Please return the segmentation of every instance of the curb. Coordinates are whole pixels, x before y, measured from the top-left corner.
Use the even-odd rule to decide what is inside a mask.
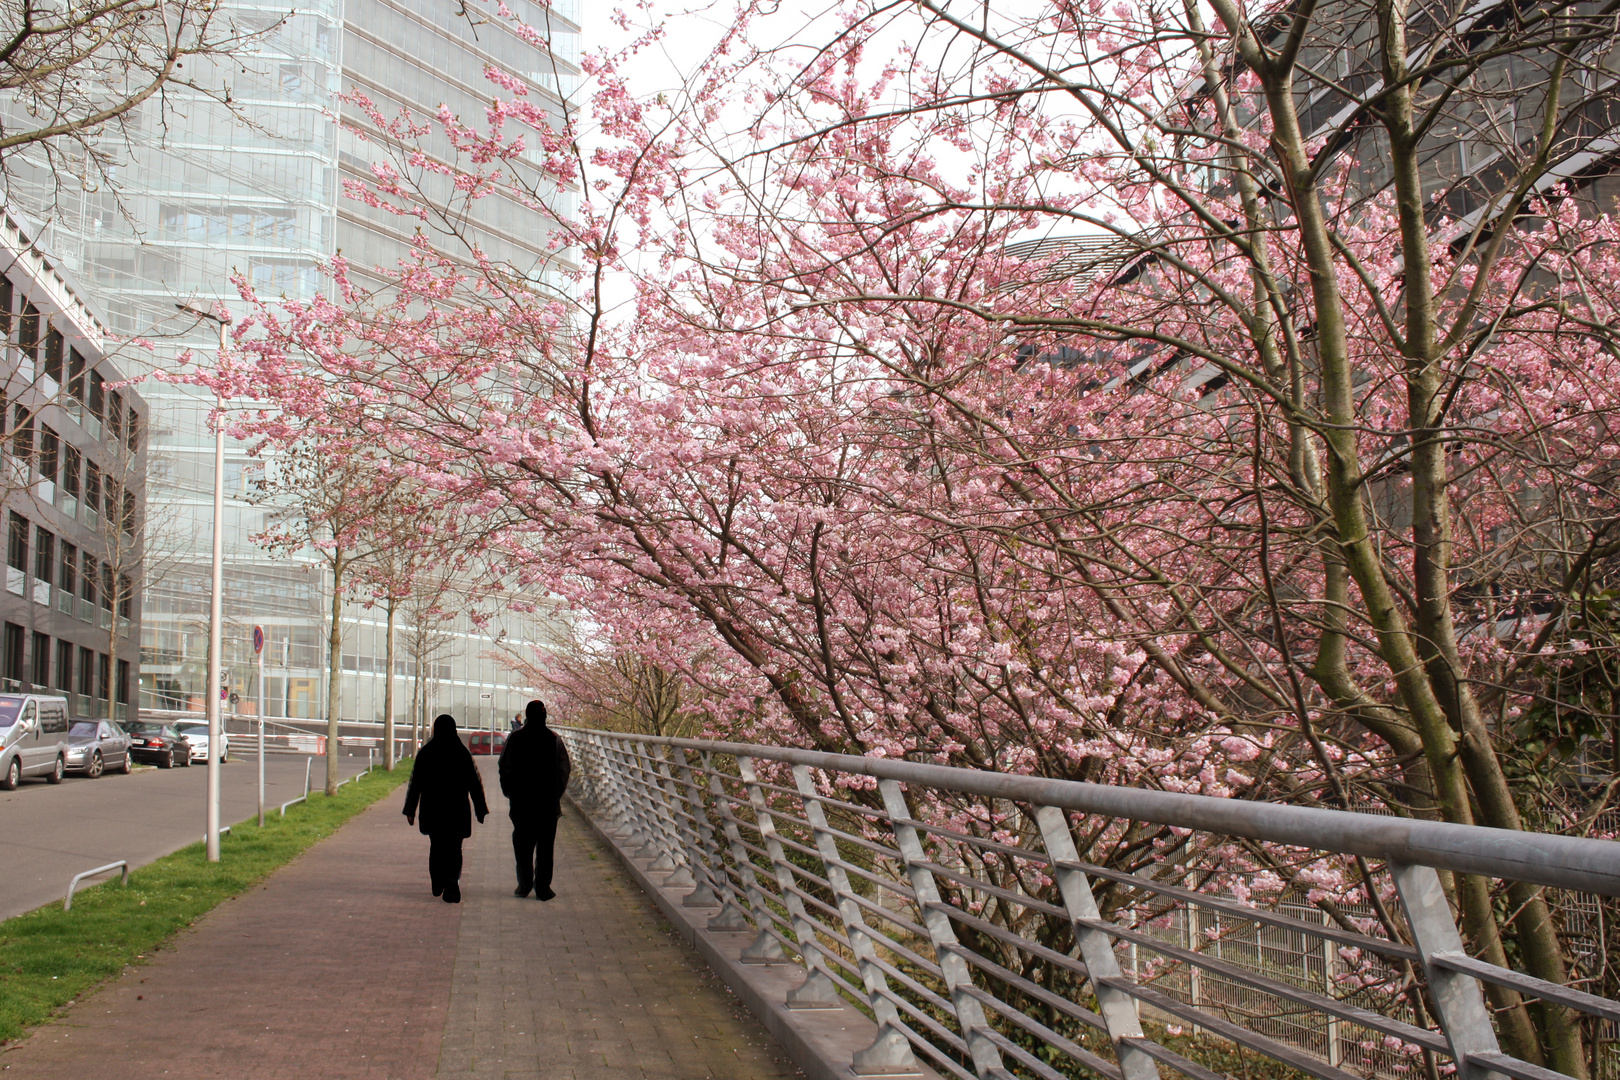
[[[868,1017],[847,1004],[835,1009],[789,1010],[784,1003],[787,992],[803,981],[802,969],[794,962],[743,965],[738,958],[743,948],[753,940],[753,933],[712,933],[705,927],[715,908],[685,908],[680,904],[688,890],[667,890],[655,882],[644,862],[629,855],[602,824],[570,795],[569,801],[601,842],[610,848],[683,939],[693,947],[740,1000],[761,1022],[810,1080],[851,1080],[853,1054],[874,1042],[878,1028]],[[908,1080],[940,1080],[938,1073],[920,1063],[920,1072],[908,1073]]]

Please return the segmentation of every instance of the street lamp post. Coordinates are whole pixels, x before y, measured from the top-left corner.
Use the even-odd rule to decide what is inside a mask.
[[[207,862],[220,862],[220,767],[218,750],[222,743],[220,707],[222,655],[222,564],[224,437],[223,426],[216,417],[213,501],[212,554],[206,709],[208,733],[207,790],[205,835]],[[182,304],[176,304],[181,310],[216,323],[218,330],[218,359],[225,353],[228,320],[219,315]],[[217,414],[224,402],[216,395]]]

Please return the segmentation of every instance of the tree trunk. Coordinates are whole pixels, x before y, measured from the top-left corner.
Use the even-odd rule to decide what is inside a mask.
[[[384,763],[387,770],[392,771],[395,764],[395,634],[396,612],[397,602],[391,598],[387,603],[385,709],[384,733],[385,747]]]
[[[328,682],[326,795],[335,795],[338,781],[337,751],[339,734],[342,622],[343,571],[346,567],[341,548],[335,548],[332,566],[334,572],[328,648],[329,675]]]

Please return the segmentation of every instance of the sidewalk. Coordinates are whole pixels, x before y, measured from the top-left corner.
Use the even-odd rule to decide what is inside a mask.
[[[125,1080],[166,1077],[184,1080],[411,1080],[432,1077],[566,1080],[786,1078],[798,1075],[768,1034],[661,920],[647,899],[569,807],[557,836],[557,900],[544,904],[512,897],[510,832],[492,769],[485,769],[494,812],[468,843],[462,905],[447,905],[428,894],[425,840],[400,817],[401,792],[370,808],[254,891],[220,907],[143,966],[132,969],[0,1058],[5,1080],[64,1080],[115,1073]]]

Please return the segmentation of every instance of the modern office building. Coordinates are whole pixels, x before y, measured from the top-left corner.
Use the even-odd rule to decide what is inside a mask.
[[[0,341],[4,438],[0,445],[0,503],[7,543],[5,590],[0,593],[0,689],[66,695],[73,717],[130,719],[141,627],[142,529],[144,511],[146,404],[104,354],[106,328],[69,277],[43,257],[24,226],[9,213],[0,220]]]
[[[7,197],[23,206],[49,204],[48,251],[95,290],[114,335],[151,337],[161,367],[188,349],[207,354],[216,347],[216,327],[175,307],[242,309],[232,278],[239,275],[262,296],[307,299],[323,287],[322,262],[341,252],[356,270],[394,266],[406,253],[416,228],[344,196],[344,180],[364,181],[391,146],[347,95],[365,95],[383,115],[434,116],[442,106],[475,122],[497,89],[484,75],[493,66],[526,80],[531,98],[559,112],[577,84],[578,25],[572,0],[548,6],[515,0],[503,6],[553,42],[550,49],[534,44],[492,6],[401,0],[316,0],[293,9],[228,2],[222,9],[238,26],[265,30],[244,68],[218,69],[231,86],[234,109],[171,92],[166,116],[153,106],[134,122],[145,136],[120,172],[119,202],[108,192],[72,192],[17,167]],[[212,399],[188,386],[153,382],[142,385],[152,413],[148,433],[152,506],[140,687],[143,707],[201,711],[205,678],[213,481]],[[269,556],[253,539],[265,529],[267,510],[247,498],[260,466],[244,445],[229,442],[225,468],[225,675],[239,711],[254,709],[252,627],[266,629],[266,715],[309,719],[325,715],[325,644],[330,582],[317,563]],[[395,716],[405,717],[415,688],[431,696],[431,706],[480,724],[518,712],[530,691],[500,658],[557,639],[557,624],[545,617],[490,623],[483,631],[465,614],[421,628],[400,620]],[[479,204],[461,237],[424,231],[446,255],[461,254],[468,240],[541,285],[552,266],[546,215],[497,197]],[[361,722],[382,720],[385,668],[381,610],[351,604],[346,623],[341,714]],[[570,191],[547,193],[566,213]]]

